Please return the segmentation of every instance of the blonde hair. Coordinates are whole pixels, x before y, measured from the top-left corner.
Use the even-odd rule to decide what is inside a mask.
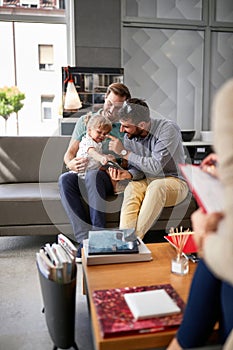
[[[88,115],[85,119],[87,120],[85,120],[87,124],[87,129],[94,129],[99,128],[108,132],[110,132],[112,129],[112,124],[110,120],[106,117],[99,114],[95,115]]]

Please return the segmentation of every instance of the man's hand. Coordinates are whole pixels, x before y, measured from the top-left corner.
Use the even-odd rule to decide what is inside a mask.
[[[111,178],[116,181],[130,179],[128,180],[132,179],[132,175],[126,170],[121,170],[110,167],[108,168],[108,172]]]
[[[67,163],[67,167],[68,169],[78,173],[80,172],[81,173],[85,172],[86,167],[88,163],[88,158],[80,157],[75,157]]]
[[[110,150],[119,155],[121,154],[121,152],[124,148],[124,147],[121,141],[117,138],[111,135],[108,135],[107,137],[112,140],[109,143],[109,150]]]

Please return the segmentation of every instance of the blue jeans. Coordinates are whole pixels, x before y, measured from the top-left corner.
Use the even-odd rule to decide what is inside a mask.
[[[178,341],[182,348],[186,349],[203,346],[205,345],[211,333],[216,322],[219,321],[220,329],[219,328],[220,342],[224,343],[226,339],[233,327],[233,286],[216,278],[211,272],[205,264],[203,260],[200,260],[193,278],[183,320],[177,334]]]
[[[88,238],[88,230],[105,228],[106,222],[105,216],[106,214],[106,199],[107,195],[113,194],[113,189],[111,181],[108,175],[105,171],[97,170],[88,170],[84,178],[80,177],[75,173],[69,172],[62,174],[59,178],[59,186],[61,199],[62,203],[71,223],[76,240],[80,243],[85,239]]]

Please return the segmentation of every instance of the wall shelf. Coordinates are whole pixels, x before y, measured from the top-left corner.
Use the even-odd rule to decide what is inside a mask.
[[[63,117],[78,117],[89,112],[95,112],[99,110],[103,105],[108,86],[113,83],[119,82],[123,84],[124,76],[124,68],[114,68],[92,67],[62,67],[62,87],[63,95],[64,97],[66,92],[67,86],[67,78],[69,74],[71,74],[77,91],[79,94],[82,104],[82,108],[77,111],[72,112],[64,110],[64,105],[63,108]]]
[[[209,154],[213,152],[212,144],[210,142],[206,142],[197,140],[198,141],[184,142],[183,143],[185,154],[185,159],[186,163],[188,163],[196,165],[200,165],[200,164],[205,157]]]

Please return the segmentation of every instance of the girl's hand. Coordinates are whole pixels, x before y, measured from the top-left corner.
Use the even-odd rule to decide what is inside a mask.
[[[104,165],[107,163],[108,159],[108,157],[107,156],[103,156],[100,161],[101,164]]]
[[[106,155],[108,161],[112,161],[116,162],[116,158],[111,154],[107,154],[109,155]]]

